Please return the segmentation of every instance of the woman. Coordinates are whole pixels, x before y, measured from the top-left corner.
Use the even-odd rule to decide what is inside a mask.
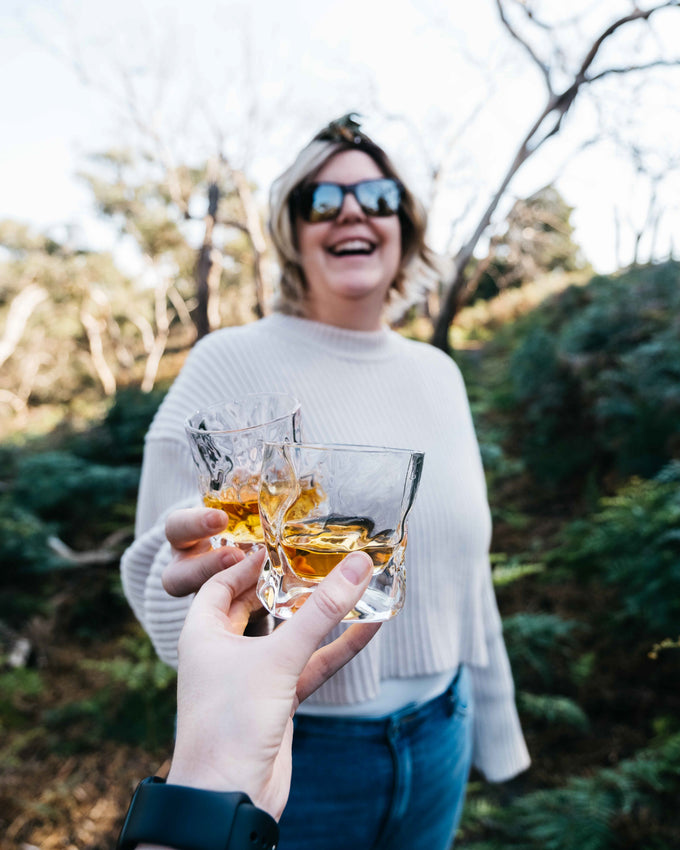
[[[530,764],[514,705],[514,689],[492,585],[488,554],[491,524],[482,467],[462,377],[451,359],[428,345],[411,341],[382,325],[385,309],[405,300],[422,281],[431,257],[424,243],[425,216],[384,152],[346,118],[321,131],[272,187],[270,228],[282,268],[279,302],[275,314],[245,327],[220,330],[203,339],[193,350],[155,418],[147,438],[137,518],[137,536],[122,563],[125,593],[163,660],[176,665],[176,642],[190,601],[175,595],[189,593],[211,574],[235,562],[233,550],[210,550],[206,540],[225,521],[222,513],[197,508],[196,480],[181,424],[199,406],[252,392],[278,390],[291,393],[301,400],[306,440],[403,446],[426,451],[419,493],[409,520],[406,605],[398,617],[386,623],[369,646],[301,706],[296,717],[291,795],[281,823],[281,850],[331,850],[346,847],[448,850],[459,818],[471,759],[490,781],[503,781]]]

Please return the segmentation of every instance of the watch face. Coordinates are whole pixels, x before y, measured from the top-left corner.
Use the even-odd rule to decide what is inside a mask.
[[[132,850],[141,842],[189,850],[239,850],[255,846],[264,850],[273,850],[278,840],[279,832],[277,823],[269,814],[254,806],[246,794],[239,792],[215,792],[175,785],[167,785],[164,780],[157,777],[148,777],[139,784],[132,799],[118,842],[117,850]]]

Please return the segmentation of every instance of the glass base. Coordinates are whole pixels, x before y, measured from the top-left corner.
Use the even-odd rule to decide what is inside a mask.
[[[273,566],[269,555],[264,562],[257,586],[257,595],[266,610],[279,619],[288,619],[300,608],[318,585],[314,583],[302,581],[298,576],[292,578]],[[402,609],[405,597],[405,576],[403,567],[397,567],[389,577],[390,581],[386,585],[386,570],[374,576],[364,594],[355,607],[343,618],[343,622],[382,622],[392,618]]]

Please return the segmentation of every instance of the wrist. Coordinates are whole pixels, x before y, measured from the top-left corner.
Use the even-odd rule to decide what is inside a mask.
[[[221,758],[218,765],[210,756],[202,759],[195,749],[192,755],[182,756],[176,751],[172,759],[171,766],[166,779],[166,784],[195,788],[201,790],[225,793],[238,792],[246,794],[255,806],[264,810],[278,820],[281,812],[262,792],[262,782],[255,776],[248,773],[242,762],[233,762],[227,757]]]

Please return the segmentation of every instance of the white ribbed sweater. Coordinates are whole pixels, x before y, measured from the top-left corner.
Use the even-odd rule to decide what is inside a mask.
[[[308,441],[372,444],[418,449],[425,452],[423,476],[409,521],[406,604],[400,615],[384,624],[370,644],[309,699],[321,704],[346,704],[375,698],[382,679],[421,676],[454,669],[462,662],[470,665],[475,703],[474,762],[492,782],[507,779],[529,766],[529,758],[514,705],[514,688],[492,584],[488,553],[491,525],[481,461],[463,381],[454,361],[431,346],[411,341],[386,328],[374,332],[350,331],[303,319],[276,314],[252,324],[213,332],[196,345],[162,404],[147,435],[139,497],[135,540],[122,559],[123,588],[135,614],[148,632],[162,660],[177,665],[177,641],[191,598],[175,599],[162,590],[161,575],[171,555],[164,534],[164,520],[171,509],[200,504],[196,475],[183,428],[183,420],[198,407],[260,391],[287,391],[301,401],[303,436]]]

